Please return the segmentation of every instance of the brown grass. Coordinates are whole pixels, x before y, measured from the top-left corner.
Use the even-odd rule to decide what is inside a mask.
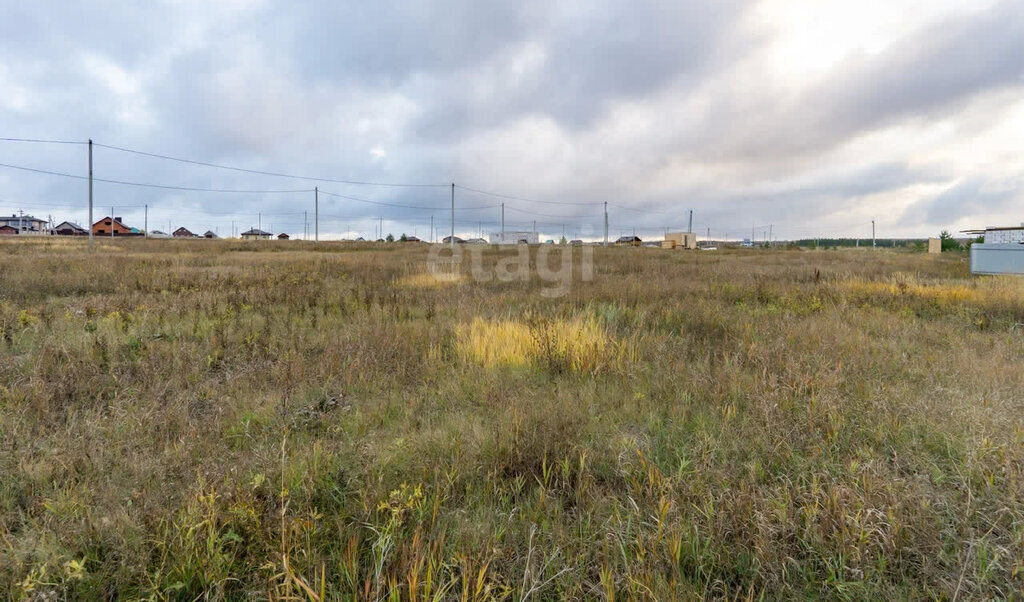
[[[698,253],[648,249],[596,249],[594,282],[575,282],[563,299],[542,297],[542,281],[426,284],[426,246],[188,241],[101,241],[91,254],[81,241],[45,240],[0,242],[0,590],[15,598],[285,599],[834,598],[1013,598],[1024,586],[1024,421],[1021,411],[1024,287],[1019,279],[969,278],[964,256],[854,251],[725,251]],[[504,255],[491,249],[484,258],[491,265]]]

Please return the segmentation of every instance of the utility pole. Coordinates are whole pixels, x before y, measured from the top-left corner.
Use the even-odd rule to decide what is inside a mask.
[[[143,207],[145,207],[144,220],[144,237],[148,239],[148,204],[147,204]]]
[[[693,231],[692,227],[693,221],[693,211],[692,208],[689,212],[689,221],[687,233],[692,233]]]
[[[89,247],[92,248],[93,244],[93,143],[91,139],[89,139],[88,144],[88,195]]]
[[[501,232],[502,238],[501,242],[504,243],[505,229],[505,205],[503,201],[501,204]]]
[[[603,246],[606,247],[608,246],[608,221],[607,200],[604,203],[604,241]]]
[[[304,235],[303,239],[308,241],[308,211],[303,211],[304,217]]]
[[[871,220],[872,228],[872,248],[876,248],[875,229],[875,220]]]
[[[533,223],[533,232],[535,235],[537,231],[536,224],[536,220],[534,220]]]
[[[235,238],[235,223],[233,219],[231,222],[231,237],[234,238]]]
[[[315,238],[314,242],[318,244],[318,187],[315,187],[314,191],[315,195],[315,211],[314,222]]]
[[[451,248],[454,254],[455,242],[454,232],[455,214],[455,186],[454,181],[451,185],[451,227],[450,242]]]
[[[261,218],[261,212],[258,212],[258,228],[261,232],[262,231]]]
[[[383,218],[379,216],[379,226],[380,234],[379,238],[385,241],[385,237],[383,235]]]
[[[430,230],[430,239],[431,243],[434,243],[434,217],[435,216],[431,215]]]
[[[112,205],[111,210],[111,238],[115,237],[114,236],[114,213],[115,209]]]

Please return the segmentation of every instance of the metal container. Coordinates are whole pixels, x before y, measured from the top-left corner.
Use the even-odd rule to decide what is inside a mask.
[[[1017,274],[1024,275],[1024,244],[1016,243],[976,243],[970,246],[970,265],[972,274]]]

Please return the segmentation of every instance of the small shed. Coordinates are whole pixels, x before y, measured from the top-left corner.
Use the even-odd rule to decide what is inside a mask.
[[[18,229],[9,225],[5,224],[0,226],[0,236],[18,235]]]
[[[203,238],[210,239],[216,239],[220,237],[214,232],[209,230],[208,230],[203,234]]]
[[[671,241],[675,243],[674,247],[666,247],[669,248],[679,247],[686,249],[697,249],[697,241],[696,234],[692,232],[670,232],[665,234],[665,241]]]
[[[172,237],[181,238],[194,238],[197,236],[185,227],[180,227],[172,233]]]
[[[286,233],[281,233],[277,236],[278,240],[289,240],[290,236]]]
[[[928,238],[928,254],[936,254],[941,253],[941,239],[937,238]]]
[[[620,236],[615,242],[616,245],[625,246],[640,246],[642,243],[642,239],[634,235],[628,236]]]

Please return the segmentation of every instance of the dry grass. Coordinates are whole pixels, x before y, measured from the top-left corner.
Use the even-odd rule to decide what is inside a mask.
[[[527,323],[509,319],[491,321],[475,318],[470,324],[460,326],[457,333],[459,348],[464,358],[488,368],[504,366],[523,367],[546,367],[559,371],[565,370],[592,373],[607,365],[611,361],[629,354],[624,346],[611,341],[601,325],[592,317],[578,318],[572,320],[538,321]]]
[[[0,590],[15,599],[357,599],[1014,598],[1024,585],[1024,369],[1024,288],[1016,278],[969,278],[964,256],[855,251],[690,253],[642,249],[597,249],[595,281],[575,283],[563,299],[545,298],[541,281],[433,283],[424,246],[190,241],[103,241],[89,254],[80,240],[0,241]],[[506,256],[489,249],[485,268]]]

